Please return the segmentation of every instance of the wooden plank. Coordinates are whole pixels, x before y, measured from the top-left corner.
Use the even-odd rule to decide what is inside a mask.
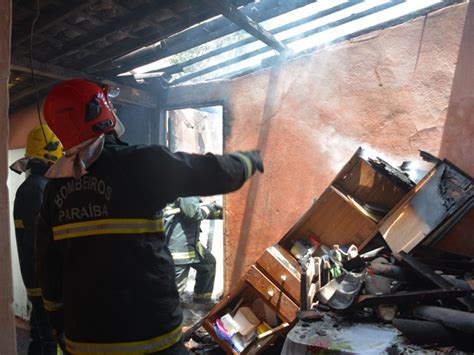
[[[269,32],[248,16],[240,11],[228,0],[204,0],[211,8],[215,9],[221,13],[227,18],[241,28],[250,34],[281,53],[287,51],[288,49],[283,43],[279,41]]]
[[[50,64],[43,63],[33,60],[33,67],[35,75],[40,76],[46,77],[57,80],[63,80],[67,79],[76,78],[93,79],[93,77],[83,72],[71,69],[67,69],[62,67]],[[31,72],[30,63],[27,58],[20,59],[14,58],[11,66],[11,70],[19,71],[30,74]]]
[[[430,267],[403,251],[400,251],[399,255],[403,262],[407,264],[421,277],[432,284],[441,288],[445,290],[453,290],[455,289],[454,285],[444,278],[433,271]],[[474,302],[469,296],[457,298],[458,301],[463,305],[470,311],[474,311]]]
[[[12,262],[10,234],[9,193],[7,188],[8,168],[8,136],[9,132],[8,113],[9,100],[8,97],[8,85],[10,69],[10,50],[12,5],[11,0],[0,1],[0,32],[2,35],[0,38],[0,86],[1,90],[0,97],[0,140],[1,144],[0,153],[0,261],[0,322],[1,326],[0,337],[0,354],[16,354],[16,343],[12,267]]]

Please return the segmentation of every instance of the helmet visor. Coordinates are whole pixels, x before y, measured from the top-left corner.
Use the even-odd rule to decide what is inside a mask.
[[[118,96],[120,92],[119,88],[114,88],[112,87],[108,84],[101,84],[102,89],[105,95],[106,100],[110,106],[111,111],[115,119],[114,133],[115,132],[117,136],[117,137],[121,137],[124,133],[125,132],[125,128],[123,124],[118,117],[116,113],[116,111],[110,98],[114,98]]]

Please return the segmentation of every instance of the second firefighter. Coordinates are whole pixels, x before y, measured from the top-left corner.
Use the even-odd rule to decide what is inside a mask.
[[[184,198],[179,198],[165,210],[165,232],[168,246],[172,255],[175,266],[176,285],[181,296],[183,295],[186,285],[190,269],[192,268],[196,270],[196,277],[193,298],[193,302],[203,303],[207,303],[211,301],[212,294],[214,283],[216,266],[216,262],[215,258],[208,249],[203,246],[199,240],[201,221],[208,219],[223,219],[222,207],[214,203],[208,204],[201,204],[201,199],[198,197],[186,197]]]

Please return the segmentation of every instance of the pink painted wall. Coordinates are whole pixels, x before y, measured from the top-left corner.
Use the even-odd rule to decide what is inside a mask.
[[[474,176],[473,135],[474,131],[474,3],[465,3],[447,8],[396,27],[376,32],[258,73],[231,81],[228,110],[233,124],[225,145],[227,151],[258,148],[262,150],[265,163],[265,173],[249,181],[244,189],[226,196],[226,289],[258,258],[265,248],[277,242],[311,204],[360,145],[375,149],[379,154],[395,164],[407,160],[418,160],[418,148],[442,157],[446,157]]]

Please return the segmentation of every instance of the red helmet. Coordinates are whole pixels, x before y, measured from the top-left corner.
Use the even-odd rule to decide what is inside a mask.
[[[109,85],[101,85],[93,82],[81,79],[73,79],[64,81],[55,86],[48,94],[45,100],[44,107],[44,114],[46,122],[62,143],[65,151],[89,139],[97,137],[102,134],[114,130],[120,136],[124,131],[123,126],[117,117],[109,98]]]

